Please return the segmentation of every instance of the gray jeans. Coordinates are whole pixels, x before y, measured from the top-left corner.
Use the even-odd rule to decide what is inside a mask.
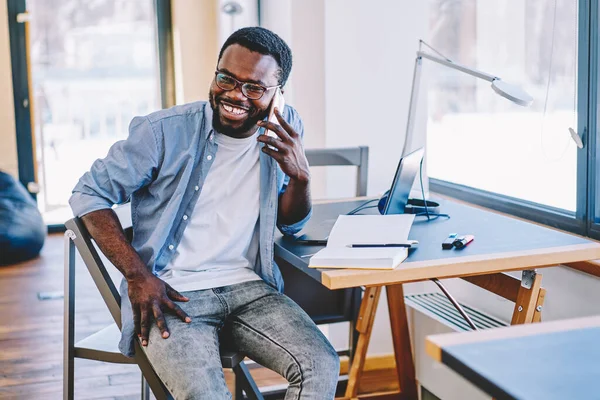
[[[146,353],[157,374],[176,399],[230,399],[231,395],[226,385],[219,355],[220,340],[224,340],[229,348],[242,352],[260,364],[278,373],[288,380],[289,384],[285,399],[312,399],[325,400],[334,398],[339,372],[339,358],[331,345],[307,314],[293,301],[264,282],[259,280],[218,288],[186,292],[189,302],[179,304],[193,320],[189,325],[169,314],[165,314],[171,337],[163,339],[156,325],[151,328]]]

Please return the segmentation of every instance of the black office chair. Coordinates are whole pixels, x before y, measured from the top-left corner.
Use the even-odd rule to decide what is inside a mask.
[[[141,400],[149,400],[150,389],[157,400],[173,399],[171,395],[154,371],[139,343],[135,340],[135,358],[128,358],[120,353],[117,346],[120,337],[121,319],[120,295],[84,225],[78,217],[65,222],[65,281],[64,302],[65,306],[64,327],[64,355],[63,396],[64,400],[72,400],[74,396],[74,358],[81,358],[114,363],[137,364],[142,373]],[[111,325],[76,343],[74,342],[75,320],[75,248],[79,252],[115,322]],[[230,351],[222,348],[220,354],[223,367],[233,369],[235,376],[235,388],[234,399],[239,400],[246,398],[254,400],[263,400],[263,397],[244,363],[244,355],[238,352]],[[117,212],[122,225],[130,239],[132,234],[130,214],[126,205],[125,212]],[[242,396],[244,391],[247,397]]]

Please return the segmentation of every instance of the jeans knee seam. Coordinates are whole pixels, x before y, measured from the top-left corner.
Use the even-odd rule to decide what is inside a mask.
[[[236,319],[231,322],[240,324],[243,327],[253,332],[266,339],[281,349],[290,356],[296,365],[300,373],[300,385],[297,398],[300,398],[302,391],[302,385],[304,378],[304,373],[299,362],[293,354],[291,353],[284,347],[263,333],[255,329],[249,325],[245,323],[239,319]]]

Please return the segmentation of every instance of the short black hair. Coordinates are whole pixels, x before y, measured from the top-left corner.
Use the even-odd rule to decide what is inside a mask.
[[[219,62],[226,48],[234,44],[238,44],[252,51],[265,55],[270,55],[276,60],[279,66],[278,77],[278,83],[283,87],[287,81],[292,67],[292,54],[290,49],[283,39],[273,32],[267,29],[260,27],[246,27],[238,30],[231,34],[222,47],[219,54],[218,60]]]

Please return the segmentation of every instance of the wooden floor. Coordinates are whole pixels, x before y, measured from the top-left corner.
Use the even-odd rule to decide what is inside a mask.
[[[63,294],[63,235],[53,234],[48,237],[40,257],[32,261],[17,265],[0,268],[0,399],[62,399],[62,387],[63,298],[40,300],[39,295]],[[136,365],[120,365],[77,359],[75,366],[75,399],[140,399],[140,374]],[[76,269],[76,342],[113,322],[110,315],[83,264],[79,262]],[[394,389],[393,371],[366,372],[360,387],[367,392],[379,389]],[[258,366],[251,371],[260,387],[282,384],[286,381],[276,374]],[[233,374],[226,369],[226,377],[230,386],[233,381]]]

